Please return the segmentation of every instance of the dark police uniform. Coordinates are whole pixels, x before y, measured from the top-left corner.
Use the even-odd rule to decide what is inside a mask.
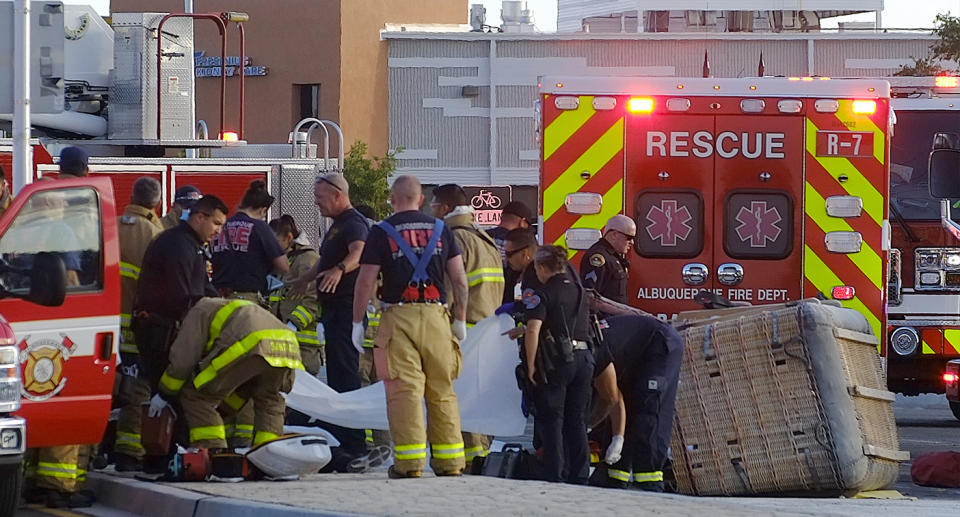
[[[612,362],[616,368],[619,388],[624,398],[627,420],[621,460],[608,468],[609,486],[624,486],[632,480],[641,488],[662,491],[664,466],[670,441],[676,393],[683,352],[683,346],[680,336],[672,326],[653,317],[634,315],[617,315],[602,321],[604,342],[596,349],[596,373],[600,371]]]
[[[273,260],[285,254],[272,230],[263,220],[255,219],[242,212],[238,212],[228,219],[220,232],[211,239],[210,247],[212,256],[213,272],[213,284],[222,296],[244,298],[258,303],[260,299],[257,293],[266,295],[267,277],[273,269]]]
[[[550,278],[545,284],[528,294],[526,288],[523,303],[526,320],[536,319],[542,321],[537,356],[553,356],[548,348],[552,345],[545,338],[549,332],[557,346],[565,337],[573,340],[573,356],[570,362],[554,361],[553,369],[536,373],[537,384],[533,389],[535,409],[535,423],[539,440],[543,447],[543,478],[548,481],[562,481],[581,484],[587,481],[589,465],[589,452],[586,428],[586,416],[591,396],[591,387],[594,359],[588,347],[589,334],[586,295],[569,274],[561,273]],[[544,368],[544,363],[538,359],[538,368]]]
[[[186,222],[181,222],[178,226],[163,232],[152,241],[145,251],[133,309],[135,338],[139,348],[143,367],[152,387],[156,387],[166,363],[166,348],[173,340],[177,326],[192,306],[200,299],[206,296],[218,296],[207,275],[207,252],[202,241]]]
[[[361,388],[361,379],[359,371],[359,354],[352,344],[351,331],[354,290],[359,268],[343,274],[334,293],[317,292],[325,338],[325,348],[328,385],[339,393]],[[320,257],[319,272],[339,266],[349,253],[349,245],[353,242],[367,240],[369,225],[365,217],[353,208],[349,208],[334,218],[331,226],[324,236],[319,251]],[[363,431],[330,426],[345,452],[354,455],[363,454],[366,450]]]
[[[627,303],[628,260],[620,254],[616,252],[606,239],[601,238],[585,252],[580,265],[580,273],[584,287],[594,289],[601,295],[614,301],[625,304]]]

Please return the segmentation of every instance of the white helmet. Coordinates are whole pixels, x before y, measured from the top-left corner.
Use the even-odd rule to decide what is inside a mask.
[[[331,459],[331,451],[327,441],[323,436],[298,434],[279,436],[277,439],[258,445],[246,453],[246,458],[269,478],[295,478],[305,474],[315,473],[325,466]]]

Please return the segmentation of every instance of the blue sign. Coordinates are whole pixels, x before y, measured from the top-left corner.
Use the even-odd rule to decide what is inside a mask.
[[[195,63],[195,74],[197,78],[208,77],[220,77],[222,74],[221,69],[222,61],[220,56],[205,56],[205,51],[195,51],[194,55]],[[249,56],[244,58],[244,76],[264,76],[268,75],[269,70],[267,66],[263,65],[251,65]],[[227,77],[240,76],[239,68],[241,64],[241,60],[239,56],[227,56],[226,61],[225,74]]]

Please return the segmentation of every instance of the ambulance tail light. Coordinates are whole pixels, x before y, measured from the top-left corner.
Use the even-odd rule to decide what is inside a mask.
[[[869,115],[875,113],[877,108],[876,101],[872,100],[854,100],[852,104],[852,110],[854,114],[865,114]]]
[[[785,113],[800,113],[802,110],[802,101],[794,99],[788,99],[779,101],[777,105],[780,112]]]
[[[758,113],[763,112],[765,107],[765,103],[763,99],[743,99],[740,103],[740,107],[742,112],[747,113]]]
[[[653,112],[654,108],[654,99],[649,97],[636,97],[628,99],[627,109],[632,113],[644,114]]]
[[[572,193],[567,195],[565,201],[565,206],[568,212],[574,214],[592,215],[600,213],[603,201],[600,193],[581,193]]]
[[[857,253],[861,250],[863,241],[862,236],[859,232],[847,231],[834,231],[826,234],[825,239],[825,246],[828,252],[847,254]]]
[[[564,235],[566,247],[571,250],[584,250],[588,249],[602,237],[601,231],[596,229],[582,228],[573,228],[566,231]]]
[[[0,346],[0,413],[8,413],[16,411],[20,408],[21,400],[21,378],[19,366],[19,355],[17,347],[13,346]]]
[[[844,301],[853,299],[855,296],[855,288],[852,286],[836,286],[832,288],[832,298],[836,300],[840,300]]]
[[[849,218],[858,217],[862,214],[863,204],[862,198],[858,196],[837,195],[828,197],[825,201],[825,206],[827,214],[832,217],[843,218]]]
[[[957,88],[960,84],[960,78],[955,76],[939,75],[935,79],[935,86],[942,88]]]
[[[668,111],[677,112],[685,112],[689,110],[691,106],[691,102],[689,99],[681,98],[671,98],[666,101],[666,107]]]
[[[227,142],[237,142],[239,139],[238,133],[231,131],[227,131],[220,134],[220,140]]]
[[[950,372],[946,372],[948,373],[944,373],[942,377],[944,382],[947,384],[951,384],[956,383],[960,380],[960,376],[956,373]]]

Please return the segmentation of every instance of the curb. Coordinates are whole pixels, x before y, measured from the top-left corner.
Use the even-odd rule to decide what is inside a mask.
[[[147,482],[95,472],[89,472],[87,484],[96,494],[98,503],[111,508],[147,517],[166,517],[172,515],[184,517],[260,517],[264,516],[289,517],[358,517],[364,514],[317,510],[210,495],[169,486],[164,484]]]

